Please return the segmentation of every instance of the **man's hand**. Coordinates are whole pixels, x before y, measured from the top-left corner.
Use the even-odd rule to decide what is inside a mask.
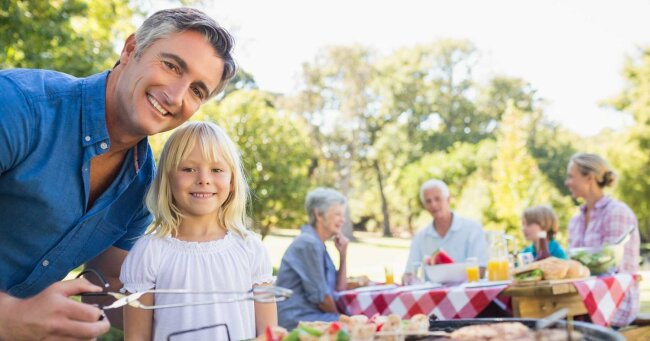
[[[103,290],[99,287],[81,278],[73,280],[55,283],[37,295],[27,299],[20,299],[12,297],[7,294],[0,293],[0,340],[68,340],[93,339],[107,332],[111,326],[107,318],[99,319],[104,314],[99,308],[72,300],[68,297],[84,292],[99,292]]]
[[[338,250],[340,254],[345,255],[346,253],[349,240],[341,233],[338,233],[334,238],[334,244],[337,250]]]

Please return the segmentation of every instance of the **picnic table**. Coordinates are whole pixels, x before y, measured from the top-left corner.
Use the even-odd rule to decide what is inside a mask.
[[[588,314],[593,323],[607,327],[623,299],[626,292],[639,276],[628,274],[617,274],[612,276],[600,277],[530,286],[520,286],[507,282],[483,282],[444,286],[437,284],[427,284],[411,286],[380,286],[375,290],[371,288],[362,288],[340,292],[336,297],[337,307],[341,313],[349,315],[361,314],[370,317],[376,314],[387,315],[394,313],[405,319],[417,314],[434,315],[439,319],[475,318],[493,301],[502,307],[512,303],[512,311],[515,317],[534,318],[545,316],[561,308],[568,308],[570,315]]]
[[[361,314],[370,317],[376,314],[387,315],[394,313],[406,320],[416,314],[434,315],[439,319],[474,318],[493,301],[505,307],[505,302],[501,302],[498,296],[508,285],[507,283],[491,283],[487,282],[479,284],[464,284],[452,286],[442,286],[438,284],[427,284],[397,287],[381,287],[376,290],[369,288],[363,288],[339,292],[336,298],[337,306],[342,314],[355,315]]]
[[[632,285],[640,276],[622,273],[610,276],[594,277],[582,280],[548,282],[536,285],[526,286],[511,286],[505,289],[502,294],[512,298],[512,309],[515,317],[537,318],[545,316],[561,308],[567,308],[569,316],[588,314],[594,324],[605,326],[609,325],[625,295]]]

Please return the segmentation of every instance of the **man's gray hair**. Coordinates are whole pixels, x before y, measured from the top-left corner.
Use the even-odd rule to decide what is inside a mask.
[[[315,227],[316,219],[316,209],[322,216],[333,204],[338,204],[345,206],[347,202],[346,198],[339,192],[330,188],[319,187],[309,192],[306,197],[305,202],[305,210],[307,211],[309,218],[309,224]]]
[[[439,189],[446,200],[449,196],[450,195],[448,186],[443,181],[435,179],[431,179],[423,183],[420,188],[420,199],[423,204],[424,204],[424,192],[427,190],[435,188]]]
[[[188,31],[194,31],[203,35],[208,43],[212,46],[217,54],[222,60],[224,64],[224,68],[219,85],[208,97],[212,97],[221,92],[232,78],[236,75],[237,67],[232,55],[232,50],[234,46],[234,39],[228,31],[222,27],[212,18],[200,10],[189,8],[175,8],[162,10],[155,13],[146,19],[142,25],[138,28],[135,34],[136,43],[135,58],[139,58],[144,51],[156,41],[160,39],[165,38],[173,34]]]

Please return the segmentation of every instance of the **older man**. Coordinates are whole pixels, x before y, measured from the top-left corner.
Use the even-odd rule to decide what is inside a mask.
[[[446,184],[439,180],[428,180],[420,187],[420,198],[423,205],[433,218],[433,221],[424,226],[414,237],[411,243],[409,256],[404,273],[403,282],[408,284],[412,280],[415,270],[415,264],[423,261],[424,257],[441,248],[457,262],[462,262],[471,257],[477,257],[480,267],[485,267],[487,260],[487,244],[484,232],[480,223],[460,216],[451,211],[449,190]]]

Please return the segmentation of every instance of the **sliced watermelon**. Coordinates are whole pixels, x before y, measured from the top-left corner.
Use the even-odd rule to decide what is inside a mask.
[[[439,249],[432,254],[433,263],[436,265],[441,264],[449,264],[454,263],[454,261],[452,257],[447,254],[444,250],[440,249]]]

